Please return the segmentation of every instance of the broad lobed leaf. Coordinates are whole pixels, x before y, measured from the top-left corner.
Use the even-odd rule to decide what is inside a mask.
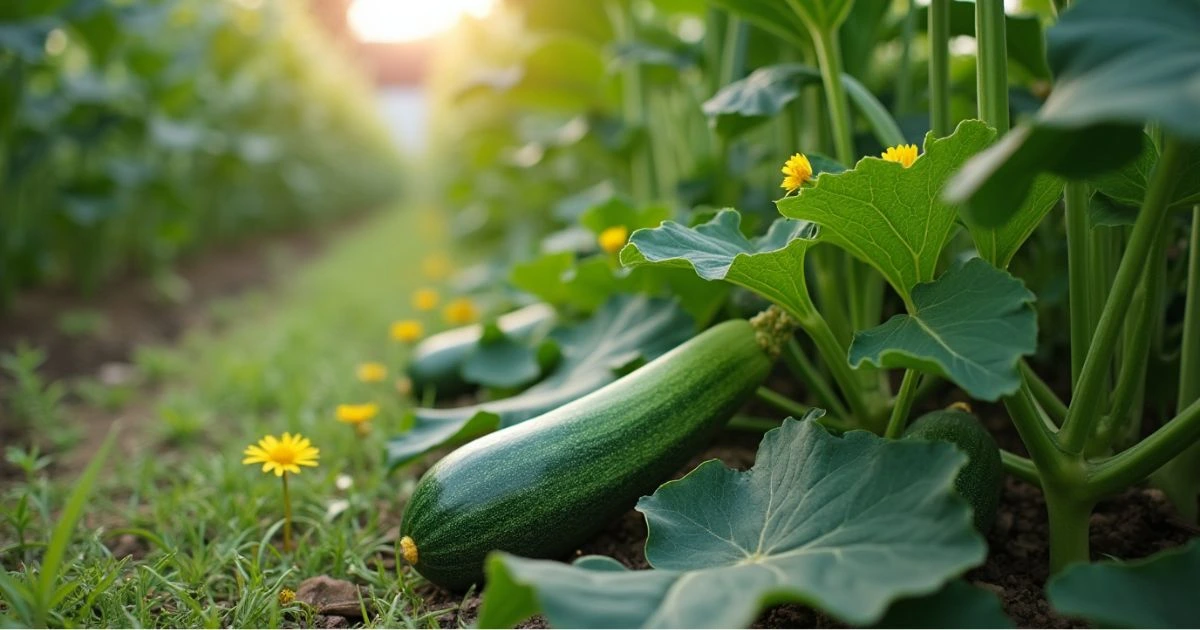
[[[984,560],[987,546],[972,526],[969,508],[951,489],[965,457],[948,444],[885,440],[866,432],[851,432],[840,438],[830,434],[811,416],[802,421],[790,419],[764,437],[754,468],[744,472],[730,470],[716,460],[704,463],[682,479],[668,483],[638,504],[648,524],[647,558],[655,570],[626,571],[613,561],[590,559],[573,566],[497,554],[489,561],[489,584],[480,621],[485,626],[511,625],[538,609],[557,627],[745,627],[767,606],[790,601],[809,604],[851,624],[866,625],[879,620],[892,602],[905,597],[934,593],[955,576]]]
[[[1021,281],[979,259],[972,259],[960,267],[952,268],[934,282],[918,285],[911,293],[914,307],[911,313],[898,315],[879,326],[856,334],[849,349],[849,361],[856,366],[866,362],[880,367],[917,369],[949,379],[975,398],[992,401],[1016,391],[1020,387],[1019,358],[1036,351],[1037,319],[1031,304],[1035,298]]]

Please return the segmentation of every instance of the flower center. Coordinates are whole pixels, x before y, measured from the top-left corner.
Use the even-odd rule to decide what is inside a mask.
[[[295,464],[298,454],[295,449],[287,445],[281,443],[274,448],[270,454],[271,460],[279,464],[284,465]]]

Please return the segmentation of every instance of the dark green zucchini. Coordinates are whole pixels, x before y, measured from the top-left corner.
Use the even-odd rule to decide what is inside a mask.
[[[981,533],[987,533],[993,525],[1000,500],[1003,480],[1003,470],[998,446],[990,434],[973,414],[960,410],[951,408],[925,414],[913,423],[904,434],[904,439],[915,439],[931,441],[946,441],[954,444],[968,456],[969,461],[959,473],[955,483],[956,491],[967,500],[974,510],[975,525]]]
[[[452,396],[470,391],[473,387],[462,378],[461,369],[463,363],[479,341],[483,332],[482,325],[473,325],[446,331],[430,337],[417,345],[408,367],[408,374],[417,392],[433,387],[439,397]],[[517,340],[527,340],[538,331],[549,326],[555,315],[554,309],[548,305],[539,303],[522,308],[499,317],[496,323],[501,331]]]
[[[745,320],[732,320],[717,325],[625,377],[585,397],[529,421],[492,434],[464,446],[434,465],[420,480],[405,511],[401,528],[405,556],[421,575],[445,588],[460,590],[482,581],[484,559],[490,551],[501,550],[527,557],[554,558],[568,554],[668,478],[697,453],[767,377],[773,361],[756,337],[755,327]]]

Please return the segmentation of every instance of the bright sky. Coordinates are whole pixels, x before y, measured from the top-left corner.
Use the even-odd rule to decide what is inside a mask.
[[[479,17],[487,15],[496,0],[354,0],[348,10],[347,17],[350,27],[361,41],[376,43],[390,43],[414,41],[435,36],[452,28],[465,14]]]

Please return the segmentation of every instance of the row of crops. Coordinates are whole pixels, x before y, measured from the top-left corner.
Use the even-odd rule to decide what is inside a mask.
[[[1079,0],[1025,5],[1022,15],[1007,15],[1003,0],[904,2],[881,0],[618,0],[600,3],[511,0],[497,16],[467,24],[439,59],[436,89],[447,193],[461,238],[502,246],[472,277],[482,300],[524,308],[417,346],[409,376],[426,399],[476,393],[470,406],[416,409],[413,427],[388,443],[389,461],[398,467],[445,446],[463,445],[423,475],[405,509],[400,549],[419,574],[450,590],[484,585],[480,626],[505,627],[537,614],[562,627],[746,627],[771,605],[799,601],[851,626],[1009,627],[995,594],[960,579],[989,560],[988,541],[1005,477],[1042,489],[1046,553],[1022,555],[1028,590],[1060,613],[1108,626],[1188,626],[1198,619],[1177,594],[1200,575],[1200,543],[1136,564],[1096,563],[1089,535],[1095,506],[1148,481],[1164,491],[1183,521],[1195,522],[1200,504],[1200,108],[1200,3],[1195,0]],[[634,504],[646,519],[645,570],[628,571],[628,558],[589,556],[562,563]],[[677,481],[666,481],[725,424],[764,435],[753,470],[736,472],[710,460]]]
[[[121,272],[156,273],[189,252],[256,233],[287,228],[369,208],[395,194],[399,161],[388,133],[376,114],[369,87],[319,30],[308,14],[307,3],[288,0],[7,0],[0,4],[0,306],[25,287],[67,283],[90,293]]]

